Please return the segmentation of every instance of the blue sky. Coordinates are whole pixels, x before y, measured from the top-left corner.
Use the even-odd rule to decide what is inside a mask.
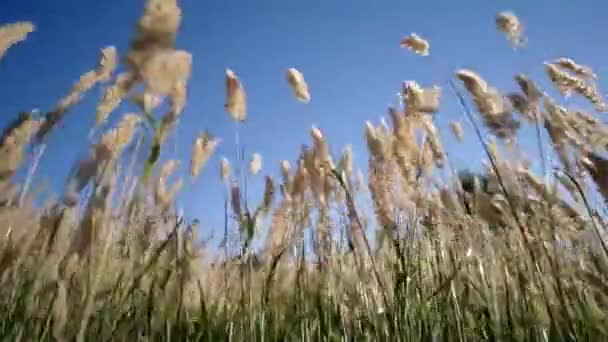
[[[367,162],[363,134],[364,120],[378,121],[395,99],[402,80],[415,80],[425,86],[439,84],[444,90],[442,109],[437,115],[437,122],[444,135],[451,162],[458,167],[476,165],[483,154],[469,129],[465,144],[456,145],[447,128],[450,121],[460,118],[460,112],[445,83],[456,68],[472,68],[503,91],[516,90],[513,74],[525,71],[549,90],[541,62],[564,55],[594,67],[600,75],[608,71],[607,55],[608,25],[605,20],[608,2],[599,0],[433,1],[409,1],[315,0],[307,1],[181,0],[184,18],[176,46],[194,54],[193,74],[189,86],[189,101],[175,135],[169,141],[162,157],[189,160],[191,145],[199,131],[207,129],[224,140],[200,178],[183,191],[180,204],[189,215],[199,217],[208,231],[222,226],[222,186],[218,180],[218,161],[220,156],[234,157],[234,126],[224,112],[224,69],[229,66],[240,76],[248,93],[249,117],[241,132],[247,156],[256,151],[264,156],[264,172],[278,176],[278,160],[296,158],[301,144],[310,142],[309,131],[312,124],[321,128],[329,139],[333,152],[338,153],[345,144],[352,143],[357,164],[364,167]],[[81,74],[91,69],[97,61],[99,49],[107,45],[116,45],[120,52],[125,52],[144,1],[128,0],[87,1],[83,0],[16,0],[5,3],[0,14],[0,23],[27,20],[34,22],[37,29],[25,42],[11,49],[0,63],[0,125],[4,126],[18,112],[37,108],[48,111]],[[96,89],[68,115],[61,128],[52,133],[40,167],[39,180],[47,179],[59,191],[73,162],[86,153],[88,132],[94,121],[96,101],[102,90]],[[502,35],[495,30],[494,15],[502,10],[513,10],[525,24],[529,45],[525,50],[515,53]],[[295,101],[285,80],[285,69],[295,67],[303,72],[310,86],[312,101],[306,106]],[[423,59],[399,48],[400,38],[414,31],[431,41],[431,57]],[[522,138],[524,143],[535,141],[525,129]],[[261,181],[253,181],[252,190],[260,189]]]

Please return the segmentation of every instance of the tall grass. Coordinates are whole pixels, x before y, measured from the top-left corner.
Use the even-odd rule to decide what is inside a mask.
[[[424,87],[412,81],[403,83],[400,106],[388,109],[391,123],[364,124],[369,156],[367,184],[353,164],[350,147],[334,162],[329,141],[320,128],[312,127],[310,145],[303,148],[293,166],[282,160],[280,182],[267,175],[261,203],[249,203],[241,143],[236,132],[236,175],[232,175],[228,159],[222,159],[220,168],[225,190],[225,222],[223,252],[213,257],[199,235],[199,222],[186,222],[172,205],[184,181],[170,179],[180,162],[174,159],[160,166],[160,154],[186,103],[185,95],[192,62],[189,52],[174,47],[182,13],[175,0],[149,1],[137,26],[128,51],[121,55],[112,47],[103,48],[98,67],[84,74],[57,106],[42,116],[24,112],[5,129],[0,139],[0,337],[9,340],[204,340],[257,341],[312,340],[316,341],[363,340],[419,341],[424,340],[484,340],[535,341],[606,340],[608,336],[608,266],[603,203],[594,203],[589,195],[596,187],[603,196],[608,195],[606,148],[607,129],[593,114],[563,107],[523,74],[515,77],[521,91],[504,95],[472,70],[458,70],[445,91],[455,92],[460,107],[486,154],[485,168],[480,174],[452,172],[454,179],[441,178],[439,170],[450,166],[434,118],[443,92],[438,86]],[[96,129],[103,131],[85,158],[76,165],[61,199],[34,207],[28,189],[48,135],[86,93],[95,86],[106,87],[98,106]],[[547,75],[563,96],[583,96],[598,113],[606,109],[591,68],[564,58],[546,63]],[[519,157],[516,131],[526,122],[536,127],[541,154],[546,153],[540,140],[543,127],[561,163],[541,181],[530,169],[527,160]],[[234,72],[226,69],[226,111],[237,124],[246,124],[246,91]],[[206,165],[221,140],[205,130],[194,142],[189,174],[194,179]],[[524,29],[513,12],[498,15],[497,26],[517,48],[524,48]],[[0,27],[0,56],[34,30],[32,24],[22,23]],[[302,72],[291,68],[285,72],[295,98],[304,105],[312,98]],[[140,112],[124,114],[115,127],[105,128],[107,118],[125,100],[137,104]],[[401,43],[424,59],[430,52],[430,43],[414,33]],[[26,164],[23,156],[30,147],[39,151],[21,190],[14,173]],[[251,242],[269,221],[267,239],[259,249]],[[261,170],[262,156],[254,153],[249,171],[254,174]],[[366,217],[362,204],[366,200],[374,206],[374,217]],[[460,122],[451,126],[460,141],[464,133]],[[122,59],[125,71],[114,74]]]

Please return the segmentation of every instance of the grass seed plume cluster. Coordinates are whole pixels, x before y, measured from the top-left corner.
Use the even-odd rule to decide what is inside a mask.
[[[539,63],[558,96],[553,97],[526,74],[514,74],[513,92],[502,92],[473,70],[454,70],[447,85],[423,85],[410,79],[400,84],[400,104],[387,109],[387,121],[361,123],[361,137],[367,144],[367,169],[354,164],[352,146],[344,146],[341,155],[331,155],[331,139],[321,127],[310,127],[310,141],[292,158],[264,167],[261,153],[250,154],[247,169],[238,130],[248,122],[245,84],[230,67],[225,69],[225,119],[235,121],[235,157],[220,159],[216,171],[209,165],[219,144],[228,144],[229,137],[217,137],[204,126],[192,144],[191,161],[176,160],[165,146],[187,104],[187,90],[194,58],[175,44],[183,16],[177,0],[148,0],[125,52],[110,46],[102,48],[98,65],[83,73],[56,105],[44,113],[20,113],[0,134],[0,336],[12,340],[230,340],[234,341],[443,340],[571,341],[608,339],[608,253],[603,199],[608,199],[607,127],[599,117],[608,110],[593,69],[565,56]],[[48,139],[75,105],[101,87],[88,154],[77,163],[58,199],[34,205],[37,193],[29,188]],[[224,227],[222,243],[212,247],[201,238],[207,229],[197,220],[187,221],[173,204],[187,182],[193,182],[204,172],[217,172],[224,187]],[[445,134],[453,134],[457,141],[475,138],[485,153],[479,173],[454,170],[443,143]],[[0,58],[27,43],[26,36],[35,33],[33,23],[22,22],[0,26]],[[494,25],[516,49],[524,49],[527,42],[521,21],[510,11],[496,16]],[[292,67],[285,71],[285,86],[302,106],[310,102],[315,94],[300,71]],[[451,118],[448,132],[440,131],[435,123],[446,93],[455,94],[460,114]],[[414,32],[399,43],[415,58],[430,56],[430,42]],[[517,132],[527,124],[537,133],[538,150],[522,152]],[[589,104],[588,111],[568,108],[564,100],[575,95]],[[263,194],[248,196],[248,181],[263,180]],[[118,110],[125,101],[134,104],[138,111],[123,113]],[[189,166],[190,180],[177,178],[176,170]],[[525,154],[534,154],[543,166],[535,170]],[[17,176],[18,170],[29,170],[24,180]],[[31,161],[25,158],[27,151],[37,151]],[[546,165],[549,156],[556,156],[554,165]],[[365,215],[370,204],[374,214]]]

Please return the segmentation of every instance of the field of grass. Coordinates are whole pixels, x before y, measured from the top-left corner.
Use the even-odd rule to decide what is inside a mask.
[[[47,113],[21,113],[0,135],[0,337],[12,341],[156,341],[160,340],[233,341],[478,341],[608,341],[608,250],[604,241],[606,225],[602,197],[608,198],[608,162],[604,158],[608,129],[597,116],[608,109],[597,87],[597,77],[591,68],[566,58],[546,62],[547,77],[564,98],[551,98],[523,73],[514,77],[521,91],[504,95],[472,70],[456,70],[449,88],[422,87],[414,82],[403,83],[401,106],[389,109],[390,123],[363,123],[370,162],[366,178],[358,172],[348,147],[340,157],[330,155],[330,138],[313,126],[310,144],[298,154],[295,165],[282,161],[280,181],[267,176],[261,203],[247,203],[243,194],[248,173],[259,173],[263,157],[255,155],[246,169],[242,158],[221,161],[221,179],[226,185],[225,207],[226,227],[222,245],[212,248],[201,242],[199,222],[187,222],[172,204],[184,182],[170,178],[180,161],[159,162],[164,143],[173,130],[186,103],[186,89],[191,70],[192,55],[174,46],[182,15],[176,0],[148,0],[128,50],[120,53],[113,46],[103,49],[98,67],[82,75],[70,92]],[[88,91],[96,87],[104,87],[97,109],[96,130],[103,130],[87,157],[75,166],[68,185],[59,199],[34,206],[31,175],[18,182],[14,174],[23,169],[33,173],[47,138]],[[452,170],[442,144],[442,133],[461,137],[466,123],[485,151],[484,171],[478,174]],[[235,71],[226,70],[226,114],[240,126],[247,116],[247,95]],[[467,123],[453,122],[451,132],[439,132],[433,121],[443,92],[454,92]],[[193,144],[189,172],[194,179],[206,166],[220,139],[205,131]],[[520,152],[515,133],[523,125],[529,125],[538,136],[538,156],[543,161],[540,172],[534,172]],[[0,26],[0,58],[35,29],[33,24],[24,22]],[[512,13],[500,13],[495,23],[515,49],[526,48],[523,27]],[[285,83],[304,106],[311,98],[303,73],[289,68]],[[133,101],[141,111],[124,115],[113,128],[105,128],[108,116],[124,101]],[[422,36],[410,35],[400,43],[423,59],[432,49]],[[573,110],[559,104],[570,95],[589,101],[590,112]],[[268,233],[262,246],[253,248],[252,239],[267,224]],[[558,156],[561,167],[552,169],[543,162],[550,153]],[[363,215],[365,198],[374,210],[374,218]],[[438,169],[450,170],[451,178],[440,177]],[[540,134],[548,134],[551,143],[544,143]],[[28,151],[34,151],[34,158],[26,161]]]

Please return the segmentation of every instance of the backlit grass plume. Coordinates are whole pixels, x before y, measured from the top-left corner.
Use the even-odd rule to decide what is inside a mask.
[[[401,47],[406,48],[415,53],[422,56],[429,56],[429,51],[430,45],[428,41],[424,39],[415,33],[413,33],[406,37],[401,40]]]
[[[220,184],[193,185],[222,141],[205,130],[194,137],[189,168],[191,187],[184,187],[178,152],[165,146],[186,111],[188,94],[202,91],[188,88],[194,56],[175,45],[184,16],[178,0],[147,0],[130,40],[101,50],[99,62],[79,78],[47,114],[21,113],[1,131],[0,144],[0,335],[4,340],[117,341],[327,341],[479,341],[608,341],[608,252],[605,201],[608,197],[608,126],[598,113],[605,105],[598,86],[601,72],[565,57],[545,62],[546,75],[563,97],[578,94],[592,106],[575,107],[541,89],[542,82],[515,70],[503,93],[470,68],[454,71],[468,96],[449,79],[450,90],[412,80],[395,87],[401,98],[380,118],[365,122],[356,141],[346,141],[317,126],[299,127],[309,140],[290,156],[269,156],[261,176],[262,154],[252,153],[247,166],[239,132],[247,117],[247,96],[238,75],[225,69],[225,110],[236,123],[234,173],[227,158],[219,159]],[[100,86],[94,128],[86,140],[61,146],[63,155],[82,146],[89,148],[66,175],[35,170],[51,134],[85,95]],[[33,30],[33,24],[24,22],[0,27],[0,57]],[[513,13],[504,12],[495,17],[498,29],[519,48],[524,41],[522,23]],[[292,67],[285,76],[297,101],[311,101],[304,75]],[[429,43],[414,33],[403,39],[401,46],[423,56],[429,55]],[[44,180],[59,177],[68,179],[60,198],[46,198]],[[462,115],[477,142],[474,146],[446,145],[463,139]],[[334,125],[354,119],[353,113],[336,113]],[[213,211],[223,213],[223,221],[213,225]],[[117,111],[124,102],[130,112]],[[451,131],[455,139],[443,140]],[[52,163],[65,163],[63,156]]]
[[[192,150],[190,171],[190,175],[194,178],[198,176],[201,170],[206,164],[217,147],[221,140],[218,138],[211,136],[209,133],[205,131],[198,136],[195,141]]]
[[[302,73],[296,69],[290,67],[287,71],[287,79],[290,86],[295,97],[300,101],[306,103],[310,102],[310,95],[307,83],[306,82]]]
[[[226,69],[225,75],[226,91],[226,99],[225,108],[227,112],[234,121],[240,122],[245,120],[247,115],[246,93],[239,79],[231,69]]]
[[[32,33],[35,29],[34,25],[30,22],[15,22],[17,23],[6,24],[0,27],[0,60],[4,56],[7,50],[12,46],[25,40],[28,34]]]

